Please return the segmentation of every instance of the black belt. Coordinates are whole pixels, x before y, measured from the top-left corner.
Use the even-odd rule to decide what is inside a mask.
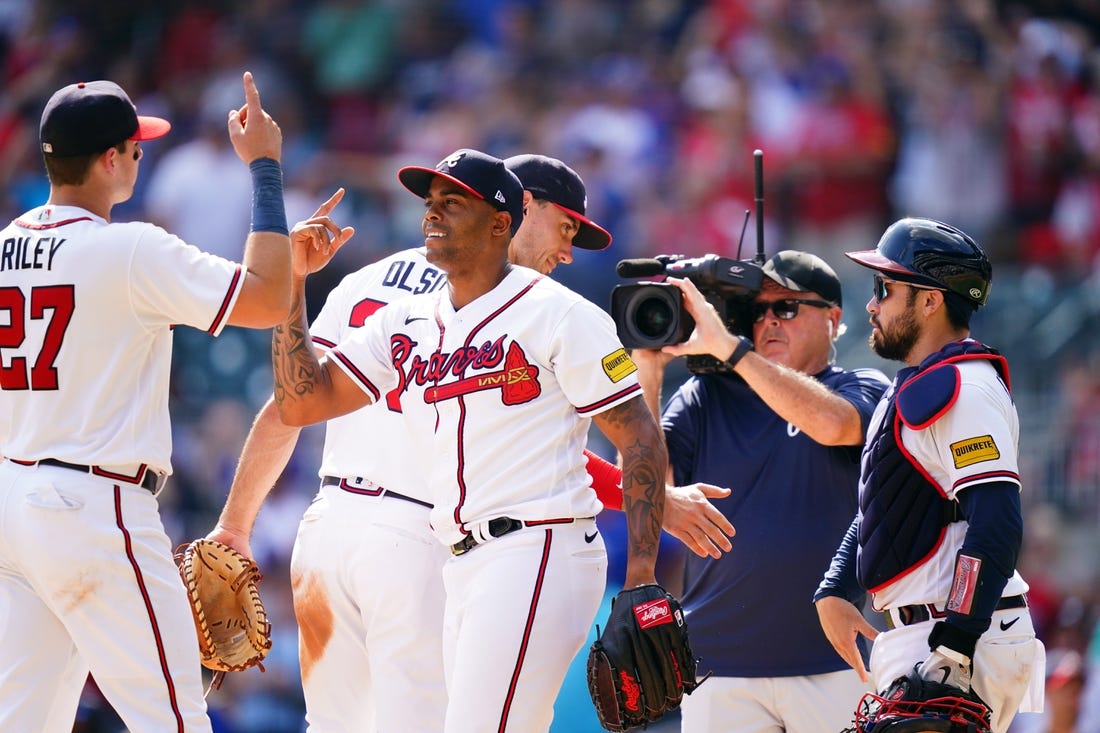
[[[523,521],[507,517],[500,517],[488,521],[488,534],[496,539],[526,526]],[[466,553],[479,544],[479,540],[471,533],[460,541],[450,546],[451,553],[457,556]]]
[[[71,463],[51,458],[47,458],[36,461],[23,461],[15,459],[8,459],[18,464],[26,466],[43,465],[64,468],[91,474],[113,480],[139,485],[154,495],[158,494],[163,485],[162,480],[166,480],[166,475],[162,475],[143,466],[136,477],[109,471],[99,466]]]
[[[433,505],[427,502],[381,487],[374,489],[364,489],[347,483],[346,479],[340,477],[325,475],[322,480],[322,486],[337,486],[351,493],[356,493],[373,496],[377,496],[381,495],[410,502],[427,508],[432,509]]]
[[[898,622],[902,625],[910,625],[934,619],[946,618],[946,612],[937,608],[934,604],[913,604],[892,609],[892,613],[888,612],[884,614],[888,630],[895,628]],[[1001,598],[996,606],[995,610],[1002,610],[1028,607],[1026,597],[1022,595],[1016,595]],[[899,617],[896,623],[894,619],[895,614]]]

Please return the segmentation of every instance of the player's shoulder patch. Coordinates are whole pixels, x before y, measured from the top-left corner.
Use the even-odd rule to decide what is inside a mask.
[[[999,450],[992,436],[987,434],[958,441],[950,444],[951,455],[956,469],[960,469],[981,462],[999,459],[1000,455]]]
[[[896,401],[898,413],[903,423],[912,430],[923,430],[930,426],[950,409],[957,399],[961,382],[959,371],[953,364],[941,364],[921,373],[904,383],[898,391]]]
[[[636,366],[629,356],[624,348],[620,348],[604,357],[602,360],[602,366],[605,373],[614,384],[638,370]]]

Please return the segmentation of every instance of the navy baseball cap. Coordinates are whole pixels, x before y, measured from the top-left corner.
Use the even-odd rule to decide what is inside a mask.
[[[524,189],[530,192],[534,198],[548,201],[579,222],[580,227],[573,239],[573,246],[590,250],[603,250],[611,244],[612,237],[609,232],[585,216],[587,203],[586,190],[583,180],[574,170],[558,159],[534,154],[523,154],[504,159],[505,165],[519,177]]]
[[[821,258],[810,253],[792,250],[784,250],[775,254],[762,268],[765,275],[787,289],[800,292],[813,292],[838,306],[842,305],[841,282],[834,270]]]
[[[433,179],[438,176],[449,180],[498,209],[511,214],[511,234],[515,234],[522,222],[523,216],[523,187],[518,177],[506,167],[504,161],[476,150],[468,149],[459,149],[433,167],[408,166],[401,168],[398,173],[399,180],[408,190],[422,198],[427,197]]]
[[[74,83],[55,92],[45,106],[40,123],[40,139],[42,153],[56,157],[69,157],[99,153],[126,140],[152,140],[166,135],[171,127],[169,122],[160,118],[137,115],[135,106],[122,88],[109,80]]]

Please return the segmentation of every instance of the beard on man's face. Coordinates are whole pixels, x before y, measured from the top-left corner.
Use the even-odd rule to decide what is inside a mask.
[[[869,338],[870,348],[879,356],[885,359],[904,362],[918,340],[920,333],[920,328],[915,315],[912,301],[903,313],[896,317],[888,328],[884,328],[881,322],[876,319],[877,331],[873,331]]]

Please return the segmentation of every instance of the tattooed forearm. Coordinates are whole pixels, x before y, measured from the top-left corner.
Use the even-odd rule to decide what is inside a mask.
[[[667,453],[661,431],[642,398],[637,397],[597,416],[596,421],[601,430],[618,448],[622,461],[623,510],[627,517],[630,548],[628,558],[627,583],[652,582],[652,574],[656,560],[663,516],[665,490],[664,479],[668,466]]]
[[[664,471],[656,465],[657,453],[664,455],[663,449],[656,452],[652,446],[637,442],[623,449],[623,510],[628,519],[630,552],[640,557],[656,557],[660,535],[664,501]]]
[[[272,342],[272,351],[274,386],[274,399],[277,405],[301,396],[313,393],[317,383],[325,377],[325,371],[320,368],[318,358],[312,347],[308,330],[302,293],[297,291],[293,299],[291,310],[287,320],[273,329]]]

